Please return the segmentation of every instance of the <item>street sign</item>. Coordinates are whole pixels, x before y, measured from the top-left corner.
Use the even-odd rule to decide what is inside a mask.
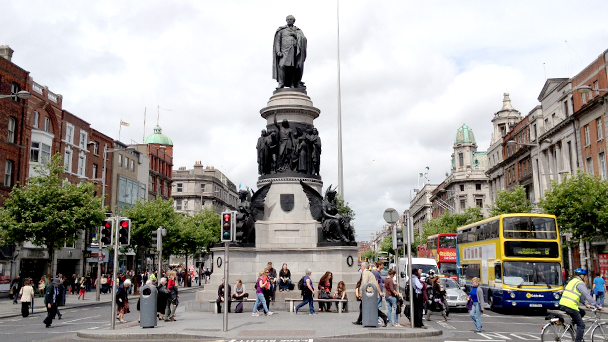
[[[100,261],[98,262],[103,262],[104,258],[103,256],[99,256],[98,260]]]
[[[387,208],[389,209],[386,209],[383,215],[384,218],[387,223],[392,224],[396,223],[397,222],[399,218],[399,214],[398,213],[395,209],[391,208]]]

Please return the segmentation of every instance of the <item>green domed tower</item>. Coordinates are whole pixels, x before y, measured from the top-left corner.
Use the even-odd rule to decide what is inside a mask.
[[[162,133],[162,128],[158,125],[154,127],[154,133],[145,139],[144,144],[151,145],[160,145],[157,147],[163,146],[166,150],[167,154],[172,157],[173,143],[171,139],[167,136]]]

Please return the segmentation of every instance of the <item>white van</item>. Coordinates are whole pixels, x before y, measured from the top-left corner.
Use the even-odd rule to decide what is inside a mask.
[[[421,280],[425,280],[430,270],[434,271],[437,276],[439,272],[436,260],[431,258],[412,258],[412,269],[422,269]],[[408,258],[399,258],[399,270],[398,274],[399,276],[399,285],[400,289],[405,290],[406,283],[409,279],[409,275],[407,269]]]

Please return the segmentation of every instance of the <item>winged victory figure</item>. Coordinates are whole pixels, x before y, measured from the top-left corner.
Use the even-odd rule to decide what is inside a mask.
[[[239,190],[239,196],[240,202],[237,208],[237,216],[236,239],[239,244],[255,243],[255,221],[263,219],[264,215],[264,201],[272,183],[272,181],[259,189],[255,192],[247,190]]]

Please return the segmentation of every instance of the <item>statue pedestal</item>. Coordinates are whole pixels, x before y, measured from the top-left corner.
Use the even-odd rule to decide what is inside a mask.
[[[288,306],[284,298],[301,298],[297,283],[304,275],[307,268],[313,272],[311,276],[316,290],[318,282],[325,272],[333,272],[333,291],[341,280],[345,282],[350,300],[349,306],[352,311],[358,309],[354,294],[355,284],[359,280],[357,246],[347,246],[323,242],[319,238],[321,223],[313,219],[310,210],[310,202],[300,183],[302,181],[316,190],[319,194],[323,194],[323,184],[320,175],[289,170],[260,176],[257,184],[259,188],[272,182],[264,202],[264,218],[255,222],[255,247],[230,247],[229,268],[229,282],[233,288],[237,279],[241,279],[251,297],[255,298],[254,285],[259,273],[271,262],[278,273],[284,262],[291,272],[295,290],[290,292],[276,292],[276,300],[269,309],[274,310],[287,310]],[[320,110],[314,107],[312,102],[305,92],[282,89],[273,94],[266,107],[259,111],[261,115],[266,120],[267,130],[277,130],[274,119],[280,124],[284,119],[288,120],[290,129],[295,134],[298,129],[305,131],[314,128],[313,121],[320,115]],[[206,285],[203,291],[197,292],[196,301],[187,303],[186,310],[201,311],[212,311],[215,304],[208,301],[217,299],[217,290],[222,280],[224,269],[224,247],[212,248],[214,264],[210,284]],[[251,304],[244,309],[251,310]]]

